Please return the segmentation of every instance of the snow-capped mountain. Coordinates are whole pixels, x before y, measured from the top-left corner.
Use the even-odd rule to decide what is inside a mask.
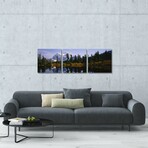
[[[57,53],[50,59],[53,61],[57,61],[58,58],[58,61],[61,61],[61,53]]]
[[[69,56],[69,60],[71,56],[71,54],[69,53],[64,52],[63,55],[63,61],[67,61],[67,53]],[[72,56],[73,61],[74,60],[74,56]]]
[[[61,61],[62,56],[61,58],[61,53],[57,53],[50,59],[53,61],[57,61],[58,58],[58,61]],[[70,59],[71,55],[70,53],[64,52],[63,55],[63,61],[67,61],[67,53],[69,55],[69,59]],[[74,56],[72,58],[74,61]]]
[[[67,61],[67,54],[69,53],[64,52],[63,55],[63,61]],[[70,58],[70,53],[69,56]]]

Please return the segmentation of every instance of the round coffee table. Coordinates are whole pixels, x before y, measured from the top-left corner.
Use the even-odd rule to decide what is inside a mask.
[[[0,117],[10,117],[12,115],[9,113],[2,112],[0,115]],[[9,137],[9,125],[8,128],[7,135],[1,136],[0,137],[1,138]]]
[[[7,120],[3,121],[3,124],[9,127],[10,126],[10,127],[14,127],[14,139],[15,143],[18,143],[28,138],[49,138],[53,138],[54,136],[54,122],[52,120],[44,119],[39,119],[39,120],[34,122],[24,121],[23,124],[24,125],[9,125],[10,121]],[[17,132],[17,128],[26,128],[41,127],[46,127],[48,126],[52,126],[52,136],[42,137],[35,136],[35,137],[34,136],[30,136],[19,134]],[[17,140],[17,136],[20,136],[24,138],[21,138],[23,139]]]

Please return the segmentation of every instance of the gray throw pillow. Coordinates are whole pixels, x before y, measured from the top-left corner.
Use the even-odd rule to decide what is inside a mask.
[[[102,97],[102,106],[105,107],[124,107],[123,100],[123,95],[121,94],[103,94]]]
[[[75,99],[78,98],[83,98],[84,100],[84,106],[86,107],[90,107],[91,106],[90,95],[91,88],[83,89],[67,89],[65,88],[63,89],[64,93],[64,97],[67,98]]]

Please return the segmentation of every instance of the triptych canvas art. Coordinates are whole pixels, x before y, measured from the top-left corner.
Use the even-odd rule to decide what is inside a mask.
[[[111,73],[112,71],[112,50],[108,49],[64,49],[38,49],[38,73]]]

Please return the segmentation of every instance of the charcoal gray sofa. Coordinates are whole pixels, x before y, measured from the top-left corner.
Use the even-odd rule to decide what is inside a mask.
[[[141,125],[145,124],[145,108],[143,104],[133,99],[131,93],[126,91],[91,91],[90,96],[91,103],[91,107],[86,107],[77,109],[59,108],[41,107],[41,94],[47,94],[60,93],[63,91],[18,91],[13,94],[13,98],[5,105],[4,110],[6,112],[11,113],[11,117],[9,118],[18,117],[23,117],[34,116],[40,118],[51,119],[54,121],[55,125],[128,125],[130,128],[130,125]],[[102,95],[105,94],[121,94],[123,95],[123,99],[124,107],[102,107]]]

